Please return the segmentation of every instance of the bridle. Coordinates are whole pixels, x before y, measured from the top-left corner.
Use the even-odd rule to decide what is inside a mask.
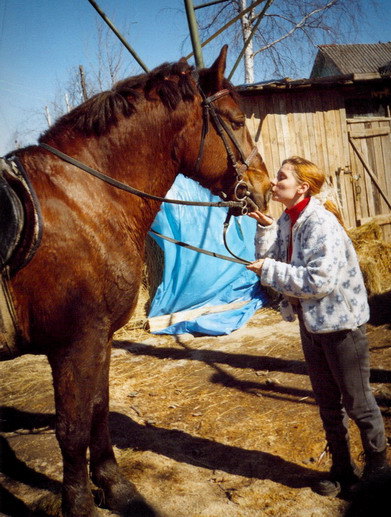
[[[248,213],[247,203],[251,203],[253,209],[256,206],[249,197],[248,187],[243,178],[243,174],[248,168],[257,153],[257,146],[254,147],[247,158],[246,158],[240,145],[229,127],[220,115],[214,105],[215,101],[231,92],[227,89],[223,89],[207,98],[196,79],[197,87],[202,98],[203,120],[199,150],[194,169],[197,175],[199,171],[204,151],[205,142],[209,129],[210,118],[212,118],[217,132],[224,144],[228,156],[236,173],[236,179],[234,190],[234,201],[208,202],[202,202],[170,199],[149,194],[132,187],[88,166],[76,159],[43,142],[38,143],[41,147],[57,156],[63,160],[106,182],[115,187],[138,196],[163,202],[185,205],[200,206],[213,206],[233,208],[240,208],[242,216]],[[231,145],[230,140],[238,152],[242,163],[240,163],[236,158]],[[219,194],[225,199],[228,197],[226,193],[222,192]]]
[[[213,103],[222,97],[230,93],[229,89],[223,89],[208,97],[206,97],[197,80],[198,88],[203,99],[202,105],[203,109],[203,123],[199,151],[195,167],[196,174],[198,173],[203,155],[205,141],[209,128],[210,117],[212,117],[216,131],[222,140],[229,158],[236,172],[236,180],[233,197],[238,202],[243,203],[241,210],[241,215],[246,215],[248,212],[248,205],[251,204],[251,210],[255,210],[259,207],[249,198],[248,186],[243,179],[243,174],[249,167],[257,152],[257,148],[255,145],[247,158],[246,158],[241,147],[231,129],[219,114]],[[227,234],[231,216],[233,211],[229,208],[223,227],[223,239],[225,247],[232,257],[218,256],[221,258],[243,264],[249,264],[250,262],[235,255],[230,249],[227,242]],[[175,241],[176,244],[185,247],[210,255],[217,256],[217,254],[189,246],[188,244]],[[242,163],[237,160],[230,144],[230,140],[238,152]],[[227,196],[224,192],[220,192],[221,197],[226,198]],[[169,239],[153,231],[157,235],[162,238]]]
[[[212,118],[217,133],[222,140],[228,156],[232,165],[236,172],[236,179],[233,196],[236,201],[242,203],[241,210],[241,215],[248,214],[248,204],[251,204],[253,209],[257,208],[249,197],[248,187],[246,183],[243,179],[243,173],[247,170],[258,151],[255,145],[247,158],[245,156],[241,147],[231,129],[220,115],[213,103],[222,97],[230,94],[230,90],[223,89],[207,98],[197,82],[198,88],[203,100],[202,104],[203,110],[203,122],[200,145],[195,167],[196,175],[199,171],[204,151],[205,140],[209,129],[210,118]],[[230,140],[239,153],[241,164],[236,158],[231,145]],[[226,199],[227,195],[223,192],[219,194]]]
[[[210,96],[206,97],[197,80],[197,86],[202,98],[203,118],[199,151],[195,165],[195,174],[199,171],[204,151],[206,137],[209,130],[209,122],[212,117],[216,131],[222,140],[229,158],[236,173],[236,178],[234,186],[233,201],[205,202],[170,199],[149,194],[132,187],[90,167],[44,142],[40,142],[39,146],[50,152],[70,164],[117,188],[133,194],[137,196],[162,202],[182,205],[220,207],[225,207],[229,208],[226,220],[224,224],[224,242],[227,249],[235,259],[216,254],[188,245],[190,249],[240,263],[250,263],[233,254],[228,247],[226,241],[226,235],[231,215],[231,208],[241,208],[241,216],[249,212],[248,205],[250,204],[252,210],[258,208],[249,197],[248,187],[243,178],[243,174],[248,168],[258,151],[255,145],[247,158],[246,158],[240,145],[231,130],[218,112],[213,103],[222,97],[229,94],[231,90],[223,89]],[[241,163],[236,159],[231,142],[239,154]],[[182,245],[185,243],[166,238],[172,242]],[[228,197],[226,193],[222,192],[220,194],[224,199]],[[163,239],[164,235],[156,234]],[[157,233],[151,230],[152,233]]]

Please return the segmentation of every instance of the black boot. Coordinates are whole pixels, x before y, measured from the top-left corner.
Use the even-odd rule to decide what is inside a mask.
[[[317,482],[314,489],[319,495],[335,497],[341,494],[347,494],[353,486],[355,486],[359,480],[359,471],[357,467],[353,465],[343,469],[333,465],[328,476],[324,479]]]
[[[386,457],[386,450],[378,452],[367,452],[364,454],[365,458],[365,465],[362,478],[359,483],[353,486],[350,493],[351,502],[344,516],[347,517],[370,517],[374,516],[379,517],[388,517],[389,513],[389,495],[391,492],[391,468],[387,462]]]
[[[385,449],[382,451],[365,451],[365,464],[362,477],[362,481],[369,481],[375,478],[381,477],[387,474],[391,474],[391,468],[387,461],[387,450]]]
[[[352,460],[350,454],[349,445],[344,442],[343,443],[333,444],[329,444],[328,446],[332,459],[332,466],[329,473],[326,478],[317,482],[313,488],[315,492],[321,495],[334,497],[340,494],[348,493],[351,487],[357,483],[359,479],[359,470]]]

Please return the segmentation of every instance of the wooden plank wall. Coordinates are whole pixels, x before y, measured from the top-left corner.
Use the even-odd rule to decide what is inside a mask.
[[[350,143],[350,156],[352,168],[355,172],[356,200],[357,222],[363,224],[374,219],[383,223],[386,240],[391,240],[391,126],[391,119],[382,117],[375,118],[356,118],[347,120]]]
[[[293,155],[300,155],[312,161],[325,171],[333,185],[338,189],[344,217],[348,226],[355,226],[354,210],[349,209],[353,201],[353,191],[350,179],[346,181],[344,170],[349,170],[349,153],[344,105],[343,99],[337,91],[322,92],[305,89],[304,90],[268,92],[261,95],[247,94],[242,95],[242,103],[248,122],[249,129],[264,159],[271,177],[277,172],[283,159]],[[272,203],[271,212],[276,218],[283,210],[280,204]]]
[[[299,90],[268,90],[261,93],[248,92],[242,93],[242,105],[248,121],[248,127],[264,159],[271,177],[277,172],[283,159],[293,155],[300,155],[312,161],[325,171],[332,185],[337,189],[340,206],[347,227],[354,228],[364,219],[377,214],[391,213],[375,189],[369,176],[353,157],[348,132],[351,128],[346,117],[343,94],[337,89],[317,90],[308,88]],[[390,143],[383,140],[388,137],[382,134],[383,141],[374,141],[368,145],[361,141],[360,145],[367,145],[365,153],[373,167],[376,162],[376,169],[386,190],[391,198],[390,155]],[[273,216],[277,217],[282,211],[282,206],[278,203],[272,203],[271,210]],[[384,130],[384,123],[379,121],[376,127]],[[355,179],[359,176],[360,183]]]

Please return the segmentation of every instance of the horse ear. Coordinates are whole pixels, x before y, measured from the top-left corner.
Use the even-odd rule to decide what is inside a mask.
[[[210,68],[210,71],[214,77],[217,90],[221,90],[223,87],[224,71],[225,73],[228,45],[224,45],[222,48],[218,57]]]

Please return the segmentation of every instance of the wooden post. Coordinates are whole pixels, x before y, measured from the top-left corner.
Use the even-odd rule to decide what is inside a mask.
[[[355,144],[352,138],[348,138],[356,154],[360,160],[364,168],[367,172],[378,189],[381,195],[387,204],[390,209],[391,207],[391,201],[388,197],[386,193],[383,192],[382,188],[377,179],[374,173],[366,163],[364,158]]]

